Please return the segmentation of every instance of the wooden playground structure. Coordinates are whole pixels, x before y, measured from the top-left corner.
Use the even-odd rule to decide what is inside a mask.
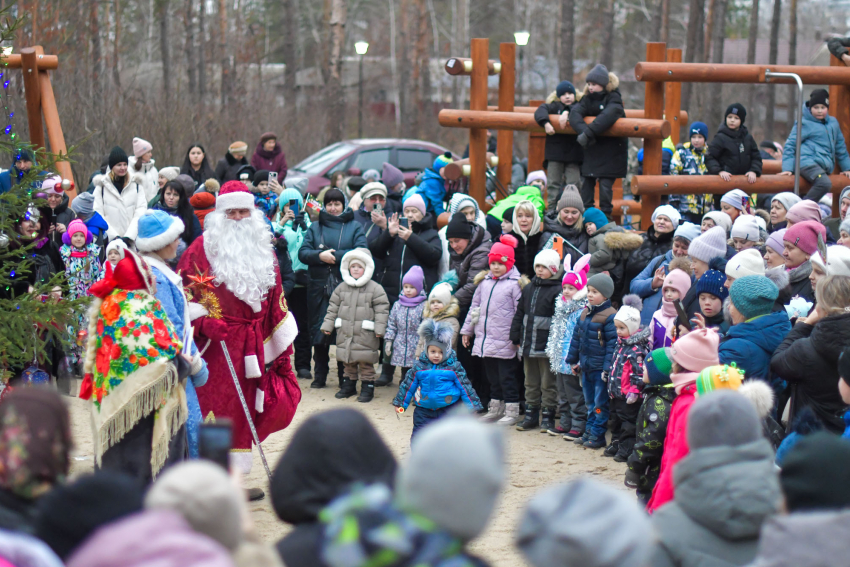
[[[58,69],[58,57],[54,55],[45,55],[42,46],[22,48],[21,54],[10,54],[2,57],[7,69],[22,69],[30,143],[34,149],[52,153],[57,159],[68,152],[60,121],[52,85],[48,71]],[[67,192],[72,200],[75,195],[73,175],[70,162],[65,161],[56,161],[57,171],[62,178],[70,181],[71,185]],[[49,143],[49,149],[45,142],[45,126]]]
[[[662,141],[669,136],[678,145],[681,127],[688,123],[688,113],[681,110],[681,86],[682,82],[765,84],[792,84],[795,79],[771,77],[771,73],[793,73],[799,75],[804,85],[829,85],[830,114],[837,119],[846,142],[850,143],[850,69],[833,56],[829,67],[809,66],[682,63],[682,49],[668,49],[665,43],[647,43],[646,61],[636,64],[635,72],[636,79],[645,83],[644,109],[630,110],[604,135],[618,137],[643,138],[643,174],[632,178],[632,191],[641,201],[624,200],[620,180],[614,187],[614,215],[640,214],[641,210],[652,211],[658,206],[662,195],[705,193],[720,195],[738,187],[749,193],[775,193],[794,190],[795,176],[780,176],[781,162],[765,160],[762,176],[750,185],[744,176],[733,176],[729,183],[716,176],[662,176]],[[546,135],[531,115],[543,101],[533,100],[526,106],[514,107],[516,44],[500,43],[500,61],[488,60],[489,39],[472,39],[470,59],[451,58],[445,66],[450,75],[470,75],[470,110],[444,109],[439,114],[439,122],[442,127],[468,128],[470,133],[468,166],[461,168],[469,177],[469,193],[485,208],[487,166],[496,163],[498,180],[506,188],[510,182],[514,131],[529,131],[528,156],[528,171],[542,169]],[[833,217],[838,215],[840,190],[850,182],[836,171],[830,177],[834,202]],[[498,106],[488,106],[488,74],[499,76]],[[495,160],[486,153],[486,129],[497,130],[497,155]],[[558,116],[550,116],[550,122],[558,133],[575,133],[570,127],[560,128]],[[650,215],[641,215],[641,228],[645,230],[651,225]],[[800,178],[800,189],[807,191],[810,184]]]

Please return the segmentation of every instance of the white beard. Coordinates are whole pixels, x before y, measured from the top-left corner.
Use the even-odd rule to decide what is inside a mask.
[[[272,243],[272,233],[264,219],[262,212],[255,209],[248,218],[237,221],[227,219],[224,212],[216,211],[209,213],[205,219],[204,242],[204,249],[211,266],[216,285],[222,284],[239,299],[257,308],[276,281],[275,266],[275,256]]]

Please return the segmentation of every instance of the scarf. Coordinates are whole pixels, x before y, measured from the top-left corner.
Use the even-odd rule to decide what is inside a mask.
[[[70,254],[71,258],[85,258],[89,255],[87,249],[81,249],[74,247],[73,248]]]
[[[681,394],[682,390],[686,387],[695,383],[699,375],[698,373],[686,371],[681,373],[671,375],[670,378],[677,394]]]
[[[176,367],[171,361],[182,349],[182,341],[176,335],[161,304],[145,289],[126,290],[115,288],[102,299],[97,293],[89,312],[89,338],[84,366],[85,373],[79,397],[92,400],[92,422],[96,463],[100,465],[103,454],[122,439],[143,418],[156,411],[151,459],[152,472],[155,476],[168,458],[168,442],[185,422],[188,414],[184,389],[179,387]]]
[[[272,151],[265,150],[262,143],[258,145],[260,146],[254,152],[265,159],[269,160],[273,160],[276,156],[280,154],[282,150],[280,143],[276,142],[275,146]]]
[[[662,314],[667,317],[677,317],[678,313],[673,302],[662,298],[661,310]]]
[[[421,291],[419,295],[413,298],[410,298],[404,295],[403,293],[399,294],[399,301],[403,306],[408,307],[415,307],[424,302],[427,298]]]

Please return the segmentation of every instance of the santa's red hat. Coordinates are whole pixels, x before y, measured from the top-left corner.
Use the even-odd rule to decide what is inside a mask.
[[[240,181],[233,180],[227,182],[221,187],[216,200],[216,211],[224,211],[236,209],[254,209],[254,197],[245,184]]]

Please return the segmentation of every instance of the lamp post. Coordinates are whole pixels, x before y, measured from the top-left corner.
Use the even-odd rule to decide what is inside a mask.
[[[524,104],[523,93],[524,69],[524,50],[519,48],[519,64],[520,70],[519,83],[518,96],[520,104]],[[514,33],[515,43],[521,48],[527,45],[531,34],[527,31],[519,31]]]
[[[358,109],[358,139],[363,137],[362,129],[363,119],[363,63],[364,57],[367,52],[369,47],[369,43],[364,41],[359,41],[355,43],[355,51],[360,56],[359,63],[359,70],[358,93],[359,100]]]

